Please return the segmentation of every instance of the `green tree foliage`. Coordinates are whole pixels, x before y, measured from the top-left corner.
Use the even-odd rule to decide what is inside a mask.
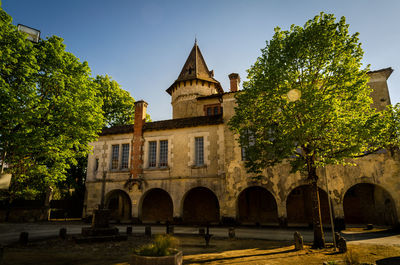
[[[116,81],[111,79],[108,75],[103,76],[99,75],[94,81],[96,85],[98,92],[98,96],[102,99],[103,103],[102,109],[104,113],[105,122],[105,126],[109,127],[117,125],[133,124],[134,120],[134,104],[135,100],[130,96],[129,92],[123,90],[120,86]]]
[[[133,97],[130,96],[129,92],[123,90],[117,82],[107,75],[104,76],[98,75],[93,82],[96,89],[96,96],[103,102],[102,107],[104,118],[103,127],[110,127],[120,125],[133,124],[134,120],[134,105],[135,101]],[[83,195],[86,175],[87,157],[85,154],[85,156],[78,158],[78,163],[71,166],[67,174],[67,181],[59,185],[59,190],[65,190],[74,189],[77,194]],[[147,117],[146,121],[151,121],[150,117],[147,113]]]
[[[9,172],[13,174],[12,184],[12,191],[14,196],[30,191],[35,192],[55,183],[66,180],[65,174],[70,164],[77,164],[76,158],[86,155],[89,151],[88,143],[95,140],[103,125],[102,100],[96,96],[96,92],[87,62],[81,62],[72,54],[65,51],[65,46],[61,38],[54,36],[34,44],[26,40],[25,34],[18,32],[15,26],[11,24],[12,20],[4,11],[0,9],[0,114],[1,118],[0,133],[0,148],[2,165],[7,164]]]
[[[120,125],[134,124],[134,106],[135,100],[130,94],[130,93],[123,89],[121,87],[117,82],[107,75],[104,76],[98,75],[94,81],[98,92],[97,96],[101,98],[103,102],[102,108],[104,115],[104,127],[110,127]],[[146,123],[151,121],[150,115],[148,113],[146,116]]]
[[[368,85],[368,68],[362,69],[361,61],[363,53],[358,37],[358,33],[351,35],[343,16],[338,22],[333,15],[321,13],[302,27],[293,25],[286,32],[277,27],[272,39],[262,51],[262,54],[248,72],[249,81],[244,83],[244,90],[236,95],[237,105],[234,116],[229,123],[231,127],[239,136],[240,145],[246,149],[246,166],[250,172],[260,172],[266,167],[273,166],[286,160],[291,163],[293,172],[304,171],[313,187],[313,203],[314,247],[323,247],[325,243],[322,230],[317,183],[317,168],[332,164],[349,164],[348,158],[361,156],[380,148],[396,133],[397,126],[391,126],[398,115],[393,109],[380,113],[371,108],[372,100],[370,96],[371,90]]]

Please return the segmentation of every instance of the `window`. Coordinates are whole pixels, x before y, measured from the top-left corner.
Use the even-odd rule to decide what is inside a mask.
[[[160,143],[159,163],[159,167],[167,167],[168,165],[168,140],[161,140]]]
[[[111,146],[111,164],[110,169],[113,170],[124,170],[128,169],[129,165],[129,153],[130,147],[129,149],[130,144],[122,144],[122,147],[120,144],[116,144]]]
[[[210,104],[208,105],[204,105],[204,115],[209,116],[222,114],[222,109],[221,104]]]
[[[95,169],[94,167],[95,172],[97,172],[99,167],[99,158],[96,158],[95,161]]]
[[[246,130],[245,132],[244,130],[244,135],[241,136],[242,138],[246,140],[246,145],[241,147],[241,155],[242,161],[247,161],[248,159],[248,149],[252,146],[254,146],[255,142],[255,138],[254,133],[250,130]]]
[[[129,164],[129,144],[123,144],[122,147],[122,152],[121,165],[121,169],[127,169]]]
[[[218,115],[219,113],[219,107],[217,106],[215,107],[214,108],[214,115]]]
[[[195,164],[196,166],[200,166],[204,165],[204,142],[203,137],[196,137],[195,140]]]
[[[156,141],[153,141],[149,142],[149,167],[156,167],[156,161],[157,155],[156,157],[157,147],[157,143]]]
[[[241,159],[242,161],[246,161],[246,148],[242,147],[241,150]]]
[[[151,141],[148,141],[148,148],[146,152],[148,152],[148,154],[146,154],[147,160],[148,161],[145,161],[147,168],[167,168],[168,166],[168,140],[160,140],[152,138],[155,140]]]
[[[119,145],[112,145],[112,156],[111,169],[118,169],[119,159]]]

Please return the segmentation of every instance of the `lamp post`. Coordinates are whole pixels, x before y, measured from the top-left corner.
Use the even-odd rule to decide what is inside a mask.
[[[326,174],[326,167],[324,170],[324,174],[326,186],[328,200],[329,212],[331,224],[332,234],[333,239],[333,243],[334,251],[336,251],[336,241],[334,229],[334,225],[332,213],[332,209],[330,197],[330,194],[328,186],[328,180]]]

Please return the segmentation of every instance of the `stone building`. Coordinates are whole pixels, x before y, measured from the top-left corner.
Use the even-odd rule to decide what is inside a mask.
[[[267,225],[309,225],[312,221],[310,191],[306,178],[298,173],[290,173],[290,165],[284,164],[265,169],[260,180],[252,179],[245,169],[241,149],[227,123],[234,113],[235,95],[239,89],[240,79],[238,74],[230,74],[230,91],[226,93],[208,68],[196,42],[177,79],[166,91],[171,97],[173,119],[145,123],[147,102],[136,101],[135,124],[104,129],[98,141],[91,143],[94,152],[89,156],[86,185],[87,191],[83,214],[88,217],[100,203],[102,198],[116,220],[131,220],[148,223],[162,223],[169,221],[180,223],[233,223]],[[399,223],[400,201],[399,155],[395,152],[384,151],[378,154],[370,155],[356,161],[357,166],[330,166],[319,171],[319,184],[323,221],[326,225],[329,220],[328,197],[324,180],[327,176],[334,217],[338,224],[358,224],[371,223],[379,225],[393,225]],[[390,103],[387,80],[392,72],[390,68],[370,72],[370,85],[374,90],[372,94],[375,107],[380,110]]]

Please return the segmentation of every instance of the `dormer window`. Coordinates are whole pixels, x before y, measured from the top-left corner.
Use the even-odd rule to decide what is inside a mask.
[[[218,115],[223,113],[222,108],[220,104],[211,104],[209,105],[205,105],[204,108],[205,115],[207,116]]]

